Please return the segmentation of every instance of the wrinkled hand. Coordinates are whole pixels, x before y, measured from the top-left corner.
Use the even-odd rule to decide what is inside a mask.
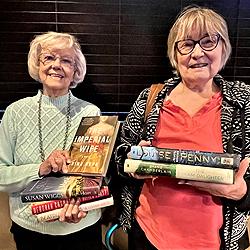
[[[215,196],[223,197],[234,200],[239,200],[246,194],[247,190],[247,185],[243,177],[246,171],[249,166],[250,158],[246,158],[241,161],[241,162],[238,170],[235,175],[235,180],[234,184],[228,185],[225,184],[209,183],[194,181],[180,181],[179,184],[186,184],[195,187],[200,190],[205,191]]]
[[[74,223],[78,223],[82,218],[86,217],[86,216],[88,212],[85,212],[79,209],[80,201],[80,199],[74,200],[76,199],[71,199],[70,203],[65,204],[63,209],[60,215],[59,220],[59,221],[63,222]]]
[[[148,175],[140,175],[133,173],[129,173],[130,176],[137,179],[147,179],[152,178],[156,179],[157,178],[156,176]],[[143,140],[139,142],[138,146],[151,146],[151,143],[152,142]],[[131,158],[130,155],[130,153],[128,153],[127,157],[130,158]]]
[[[62,150],[56,150],[52,152],[48,157],[40,166],[39,172],[39,176],[44,176],[49,174],[52,172],[58,172],[67,173],[67,164],[71,163],[70,162],[70,157],[68,151]]]

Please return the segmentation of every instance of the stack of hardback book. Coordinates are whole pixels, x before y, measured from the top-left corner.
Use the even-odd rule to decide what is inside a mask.
[[[188,150],[183,150],[175,149],[140,146],[131,146],[130,159],[126,159],[124,165],[124,171],[128,173],[135,173],[140,175],[163,176],[167,176],[187,180],[191,180],[216,183],[229,184],[234,184],[235,173],[239,166],[241,158],[241,156],[237,154],[222,153]]]
[[[67,174],[63,174],[59,173],[50,175],[38,180],[33,181],[27,185],[25,189],[21,193],[21,201],[27,204],[28,202],[33,215],[37,217],[38,221],[44,222],[58,219],[61,211],[66,203],[69,203],[72,198],[80,198],[80,210],[87,211],[113,205],[114,202],[113,197],[109,190],[108,186],[104,180],[108,169],[111,156],[118,132],[119,126],[118,116],[96,116],[94,117],[83,117],[71,145],[70,152],[71,162],[68,166],[68,170]]]

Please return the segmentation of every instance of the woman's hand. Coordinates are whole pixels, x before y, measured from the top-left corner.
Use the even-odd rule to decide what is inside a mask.
[[[40,166],[39,172],[39,176],[44,176],[49,174],[52,172],[58,172],[67,173],[67,164],[71,163],[70,162],[70,159],[69,152],[64,150],[56,150],[52,152],[48,157]]]
[[[88,212],[85,212],[79,209],[80,201],[80,199],[74,200],[76,199],[71,199],[70,203],[64,205],[64,207],[60,215],[59,220],[59,221],[63,222],[74,223],[78,223],[82,218],[86,217],[86,216]]]
[[[129,173],[130,176],[137,179],[144,179],[153,178],[157,178],[157,177],[149,175],[140,175],[133,173]],[[138,146],[151,146],[151,143],[152,142],[143,140],[139,142]],[[127,157],[130,158],[131,158],[130,155],[130,153],[128,153]]]
[[[195,187],[200,190],[205,191],[211,194],[211,195],[223,197],[234,200],[239,200],[246,194],[247,190],[247,185],[243,177],[245,173],[249,166],[250,158],[246,158],[241,161],[241,162],[238,170],[235,175],[235,180],[234,184],[228,185],[225,184],[209,183],[194,181],[190,181],[180,182],[180,184],[186,184]]]
[[[141,140],[138,145],[139,146],[151,146],[151,142],[149,141]],[[128,156],[126,157],[130,159],[131,157],[130,156],[130,152],[126,155]]]

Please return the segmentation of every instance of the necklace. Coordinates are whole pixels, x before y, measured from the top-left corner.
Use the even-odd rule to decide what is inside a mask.
[[[40,155],[42,162],[45,161],[45,155],[43,147],[42,127],[41,122],[41,114],[42,96],[42,91],[39,92],[41,93],[40,95],[38,105],[38,124],[39,142],[39,149]],[[71,125],[71,119],[70,115],[71,107],[71,94],[69,91],[68,96],[68,100],[66,116],[67,120],[66,119],[65,135],[62,150],[65,150],[68,137],[69,133],[69,129]]]

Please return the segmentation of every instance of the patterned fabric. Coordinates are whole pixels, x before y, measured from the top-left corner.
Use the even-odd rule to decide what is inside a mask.
[[[143,139],[148,140],[152,140],[155,132],[160,109],[166,96],[181,80],[178,76],[165,81],[165,85],[163,89],[158,95],[146,122],[145,125],[143,121],[147,97],[149,93],[149,88],[142,91],[136,101],[133,105],[123,125],[121,133],[121,143],[116,150],[116,162],[119,170],[119,174],[123,177],[123,188],[121,196],[122,208],[121,214],[119,220],[125,231],[131,228],[131,223],[134,218],[134,215],[143,183],[143,181],[130,178],[127,174],[123,172],[123,163],[132,145],[137,145]],[[223,98],[222,102],[221,119],[222,139],[224,152],[237,153],[241,154],[242,158],[250,156],[250,87],[244,83],[239,81],[228,82],[223,79],[220,75],[215,75],[214,82],[220,87]],[[235,201],[222,198],[224,222],[221,231],[221,249],[229,250],[244,249],[249,246],[246,223],[247,218],[250,208],[250,192],[249,192],[239,201]],[[250,172],[246,172],[245,178],[250,191]]]

